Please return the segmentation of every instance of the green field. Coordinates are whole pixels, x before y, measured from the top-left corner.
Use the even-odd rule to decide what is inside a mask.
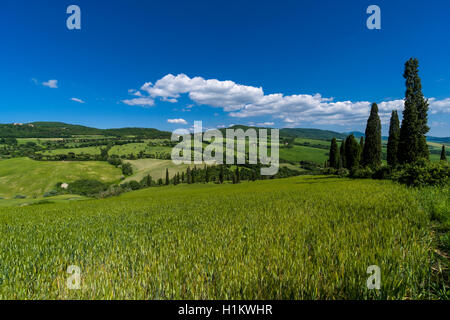
[[[157,154],[155,153],[164,154],[171,154],[172,147],[162,146],[149,146],[148,143],[128,143],[128,144],[117,146],[113,146],[109,151],[109,155],[117,155],[119,156],[132,154],[137,155],[142,152],[149,154]]]
[[[421,208],[416,191],[387,181],[341,179],[322,176],[307,176],[285,179],[260,181],[249,183],[218,185],[212,184],[184,185],[147,189],[104,200],[92,200],[18,208],[0,208],[0,299],[290,299],[406,299],[427,297],[432,239],[428,214]],[[366,288],[367,268],[371,265],[379,265],[382,273],[381,291],[371,291]],[[81,268],[81,290],[69,290],[66,284],[69,275],[65,272],[70,264]]]
[[[125,162],[132,164],[134,173],[132,176],[127,178],[125,182],[132,180],[139,181],[147,175],[151,175],[153,179],[165,178],[166,172],[168,168],[170,177],[174,175],[178,172],[186,171],[189,166],[184,164],[176,165],[170,160],[146,159],[140,159],[138,160],[125,160]],[[191,169],[195,165],[190,165]]]
[[[71,182],[80,179],[94,179],[106,182],[118,181],[122,175],[121,170],[114,167],[105,162],[97,162],[93,161],[85,162],[50,162],[36,161],[26,158],[16,158],[7,160],[0,161],[0,197],[6,198],[10,198],[20,194],[29,197],[33,196],[40,197],[46,192],[55,188],[56,182]]]
[[[296,145],[291,148],[280,148],[279,153],[280,160],[285,160],[290,162],[309,161],[318,163],[322,164],[328,159],[327,156],[328,150],[310,147]]]
[[[63,154],[66,155],[70,153],[73,153],[77,155],[83,154],[96,155],[100,155],[101,151],[101,147],[97,146],[93,146],[95,147],[72,148],[60,149],[49,150],[41,152],[44,155],[59,155]]]

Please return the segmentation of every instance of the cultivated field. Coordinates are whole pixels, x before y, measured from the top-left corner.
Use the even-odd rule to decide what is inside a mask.
[[[386,181],[341,179],[322,176],[306,177],[261,181],[236,185],[195,184],[146,189],[103,200],[78,201],[67,204],[49,204],[18,208],[0,209],[0,299],[69,299],[76,298],[113,299],[331,299],[403,299],[428,297],[430,259],[433,248],[429,216],[420,206],[417,191]],[[367,268],[370,264],[380,266],[382,274],[381,291],[371,291],[366,288]],[[68,265],[78,265],[82,272],[82,290],[67,290]]]

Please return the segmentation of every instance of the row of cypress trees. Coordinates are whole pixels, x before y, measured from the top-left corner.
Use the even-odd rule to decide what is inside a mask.
[[[429,150],[426,141],[426,133],[430,130],[427,124],[428,110],[428,102],[423,96],[421,81],[418,71],[419,64],[417,59],[410,58],[405,64],[404,77],[406,81],[406,86],[405,103],[403,113],[403,117],[401,127],[399,120],[397,110],[392,111],[390,122],[389,135],[387,147],[387,163],[391,166],[401,165],[414,162],[420,159],[429,159]],[[330,148],[329,159],[329,166],[336,169],[343,168],[351,169],[358,166],[375,168],[380,166],[382,162],[381,123],[378,113],[378,105],[373,102],[365,131],[365,142],[362,137],[359,146],[353,135],[348,136],[342,143],[339,152],[336,138],[332,139]],[[444,145],[441,154],[441,160],[446,160],[445,148]]]

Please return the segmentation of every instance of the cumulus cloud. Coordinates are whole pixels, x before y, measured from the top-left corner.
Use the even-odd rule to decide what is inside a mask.
[[[139,90],[147,94],[147,99],[167,101],[174,103],[185,93],[196,105],[207,105],[213,107],[221,108],[231,116],[237,118],[260,117],[269,117],[283,122],[289,126],[294,126],[303,123],[349,125],[360,124],[366,121],[370,110],[371,102],[367,101],[336,101],[332,98],[324,97],[318,93],[314,95],[306,94],[285,95],[281,93],[265,94],[262,88],[238,84],[232,81],[222,81],[215,79],[205,79],[201,77],[191,78],[184,74],[175,75],[169,74],[153,83],[149,82],[144,84]],[[392,110],[403,110],[404,100],[392,100],[378,103],[380,117],[383,123],[388,123]],[[429,98],[431,113],[450,113],[450,99],[440,100]]]
[[[167,122],[173,124],[182,124],[186,125],[187,123],[187,121],[183,119],[168,119]]]
[[[258,126],[272,126],[276,123],[272,122],[265,122],[261,123],[258,123]]]
[[[81,99],[77,98],[72,98],[69,100],[80,103],[84,103],[86,102]]]
[[[430,98],[428,101],[430,105],[430,109],[432,114],[441,113],[450,113],[450,98],[447,98],[442,100],[438,100],[434,98]]]
[[[42,85],[50,88],[58,88],[58,80],[49,80],[47,81],[42,83]]]

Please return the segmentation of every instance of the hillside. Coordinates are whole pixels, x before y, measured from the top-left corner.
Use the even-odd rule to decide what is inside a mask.
[[[55,188],[56,183],[61,182],[72,182],[81,179],[94,179],[106,182],[110,182],[119,181],[122,175],[121,171],[105,162],[88,161],[80,162],[58,162],[54,161],[50,162],[36,161],[26,158],[16,158],[14,159],[0,161],[0,197],[7,198],[12,198],[18,195],[23,195],[29,197],[35,196],[42,197],[44,193],[49,191]]]
[[[156,139],[166,139],[171,137],[171,133],[150,128],[131,128],[109,129],[99,129],[80,125],[76,125],[59,122],[34,122],[25,124],[20,123],[10,124],[0,124],[0,138],[66,138],[79,135],[100,135],[121,137],[130,136],[139,136]]]

